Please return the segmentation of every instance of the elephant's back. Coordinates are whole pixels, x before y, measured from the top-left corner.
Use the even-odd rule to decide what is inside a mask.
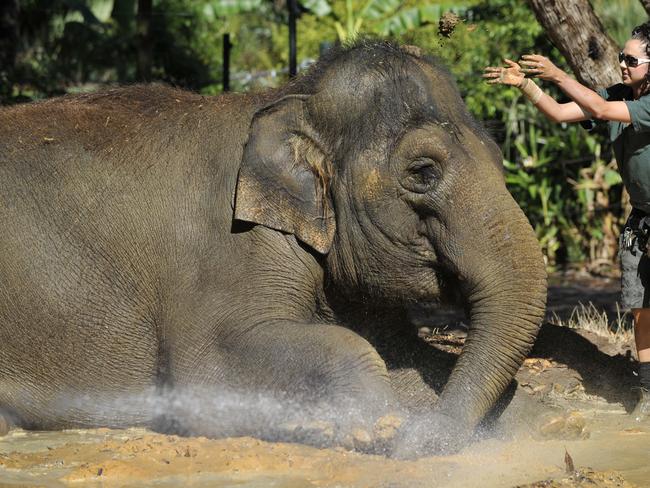
[[[66,214],[85,225],[100,221],[110,212],[117,226],[120,213],[146,221],[168,218],[171,209],[190,204],[184,200],[191,199],[194,204],[229,206],[234,190],[239,161],[254,108],[247,97],[205,97],[159,85],[138,85],[84,95],[68,96],[30,104],[0,109],[0,194],[0,219],[10,217],[7,213],[18,212],[11,217],[53,214],[46,217],[49,222]],[[205,195],[208,190],[218,201],[198,202],[197,195]]]
[[[104,248],[111,259],[140,253],[144,250],[167,245],[172,234],[180,239],[196,239],[198,221],[228,229],[232,213],[231,206],[241,154],[253,110],[245,97],[210,98],[158,85],[142,85],[85,95],[64,97],[0,110],[0,126],[7,129],[0,132],[0,224],[9,231],[0,239],[7,247],[20,241],[61,240],[62,249],[87,248],[90,244]],[[48,249],[32,249],[37,253],[47,253]],[[101,256],[93,254],[92,258],[101,261]]]
[[[221,97],[206,97],[161,85],[135,85],[130,87],[112,89],[90,94],[66,96],[38,102],[0,109],[0,164],[4,167],[14,166],[16,171],[44,171],[53,166],[59,168],[77,161],[94,160],[97,166],[80,164],[75,168],[78,173],[90,166],[95,170],[114,161],[120,162],[125,171],[131,168],[181,160],[189,161],[209,154],[213,156],[233,146],[243,145],[255,105],[251,97],[236,95]]]
[[[252,110],[245,97],[208,98],[158,85],[149,85],[109,90],[94,94],[66,97],[0,110],[0,126],[9,130],[0,131],[0,225],[4,230],[0,240],[0,292],[13,289],[6,278],[9,273],[26,275],[31,263],[42,260],[41,271],[31,277],[23,276],[28,287],[38,280],[45,289],[56,289],[53,283],[60,276],[98,288],[107,285],[113,295],[123,290],[126,296],[133,295],[130,289],[146,290],[163,278],[152,275],[152,269],[168,269],[171,260],[177,266],[188,265],[186,254],[200,251],[211,245],[211,235],[230,233],[233,197],[239,163]],[[116,283],[111,283],[111,276],[120,276]],[[70,290],[72,298],[80,294]],[[76,275],[86,269],[84,277]]]

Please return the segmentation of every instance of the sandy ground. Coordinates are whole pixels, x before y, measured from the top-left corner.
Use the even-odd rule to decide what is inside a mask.
[[[483,437],[457,455],[404,461],[338,449],[318,449],[295,444],[269,443],[250,438],[213,439],[167,436],[140,429],[118,430],[99,429],[56,432],[27,432],[16,429],[0,440],[0,486],[102,486],[287,487],[382,487],[387,488],[431,486],[452,487],[615,487],[650,486],[650,424],[634,424],[627,414],[634,406],[634,361],[631,337],[559,327],[548,322],[543,325],[537,344],[517,376],[517,384],[501,418],[486,427]],[[567,320],[578,302],[593,302],[598,310],[616,318],[617,281],[575,276],[553,278],[549,291],[549,320]],[[434,347],[453,354],[462,346],[462,334],[447,334],[433,321],[422,334]]]

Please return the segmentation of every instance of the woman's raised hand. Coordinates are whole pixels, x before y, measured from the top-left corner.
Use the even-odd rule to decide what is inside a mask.
[[[506,58],[504,61],[507,66],[505,67],[485,67],[482,77],[488,79],[487,83],[492,84],[501,84],[513,86],[520,86],[525,78],[525,75],[518,63]]]
[[[523,72],[544,80],[553,81],[557,80],[564,72],[556,66],[545,56],[534,54],[522,55],[521,64],[525,66]]]

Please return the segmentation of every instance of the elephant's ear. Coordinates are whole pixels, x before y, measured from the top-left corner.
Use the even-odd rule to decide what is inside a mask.
[[[234,218],[259,224],[295,235],[301,241],[323,254],[328,252],[332,243],[336,226],[330,192],[330,185],[333,175],[332,163],[316,141],[317,137],[307,120],[305,104],[306,96],[294,95],[284,98],[261,110],[255,115],[250,128],[249,137],[243,152],[235,199]]]

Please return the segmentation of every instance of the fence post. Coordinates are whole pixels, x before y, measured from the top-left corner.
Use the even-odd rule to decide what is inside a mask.
[[[222,78],[223,92],[227,92],[230,91],[230,52],[231,48],[230,37],[229,33],[223,34],[223,53],[222,74]]]
[[[296,0],[288,0],[287,4],[289,11],[289,77],[291,78],[296,76],[297,72],[296,35],[296,24],[297,4]]]
[[[152,18],[153,0],[138,0],[136,20],[136,34],[137,76],[139,81],[150,82],[152,77],[153,55],[152,22]]]

